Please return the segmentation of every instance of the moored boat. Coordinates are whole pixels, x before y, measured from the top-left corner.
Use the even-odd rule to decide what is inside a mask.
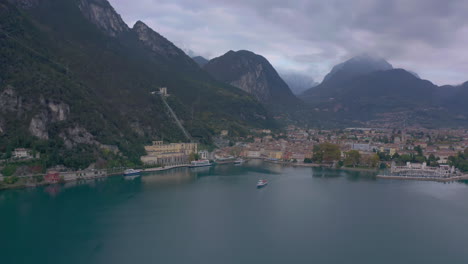
[[[268,183],[268,181],[264,179],[260,179],[257,183],[257,188],[259,189],[265,187]]]
[[[241,158],[237,159],[233,162],[236,164],[241,164],[245,162],[245,160]]]
[[[190,168],[203,167],[212,166],[212,162],[211,164],[209,160],[199,160],[195,161],[192,161],[190,166],[189,166]]]
[[[142,170],[128,169],[124,171],[124,176],[131,176],[140,175],[141,171]]]

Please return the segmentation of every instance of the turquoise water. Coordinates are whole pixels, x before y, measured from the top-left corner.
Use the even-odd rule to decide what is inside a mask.
[[[374,179],[373,174],[305,168],[289,168],[273,164],[249,163],[241,166],[227,165],[212,168],[182,169],[157,173],[130,180],[119,177],[77,184],[0,192],[0,263],[36,263],[277,263],[468,263],[468,229],[468,185],[463,183],[441,183]],[[266,178],[271,182],[265,189],[256,190],[255,185],[259,178]]]

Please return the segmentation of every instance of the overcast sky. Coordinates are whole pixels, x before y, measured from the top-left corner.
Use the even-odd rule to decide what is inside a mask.
[[[353,56],[366,52],[384,57],[395,67],[408,69],[437,84],[457,84],[468,81],[468,0],[285,0],[109,0],[116,10],[131,27],[139,19],[183,49],[210,59],[221,55],[230,50],[247,49],[264,56],[280,71],[296,71],[304,73],[319,81],[329,72],[332,66]]]

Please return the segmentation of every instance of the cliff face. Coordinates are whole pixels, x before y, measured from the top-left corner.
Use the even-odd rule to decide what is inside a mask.
[[[254,95],[259,101],[267,103],[272,101],[272,93],[269,88],[269,83],[264,73],[264,66],[261,64],[252,64],[247,60],[243,60],[239,66],[240,67],[245,67],[246,72],[240,76],[235,80],[231,80],[230,84],[243,90],[249,93]]]
[[[132,30],[143,44],[146,47],[150,50],[156,55],[164,58],[168,60],[175,60],[191,66],[195,68],[195,63],[180,49],[171,42],[155,31],[149,27],[141,21],[137,21],[132,29]]]
[[[78,5],[83,14],[88,20],[94,24],[109,36],[115,37],[124,32],[128,31],[129,29],[125,22],[124,22],[119,14],[112,7],[107,0],[80,0]]]
[[[151,49],[154,52],[160,55],[165,57],[176,56],[182,56],[186,54],[174,45],[169,41],[158,33],[151,29],[147,25],[140,21],[139,21],[134,25],[133,30],[137,35],[140,41],[144,43],[144,45]]]
[[[277,106],[285,106],[297,104],[299,101],[292,93],[288,86],[281,78],[271,64],[263,57],[248,51],[229,51],[229,52],[208,62],[204,67],[212,76],[221,81],[228,83],[245,91],[251,94],[261,102],[265,104],[274,104]]]

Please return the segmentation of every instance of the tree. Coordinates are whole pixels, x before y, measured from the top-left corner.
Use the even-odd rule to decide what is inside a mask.
[[[194,152],[190,153],[189,157],[189,161],[193,161],[201,159],[200,158],[200,157],[198,153],[192,153]]]
[[[7,164],[3,169],[1,172],[4,176],[11,176],[16,172],[17,166],[18,165],[12,164]]]
[[[437,160],[434,154],[430,154],[427,161],[428,161],[428,165],[430,166],[434,166],[437,165]]]
[[[360,155],[359,151],[355,150],[352,150],[346,153],[346,157],[344,163],[345,166],[351,166],[355,167],[359,164],[361,159],[361,155]]]
[[[416,152],[417,150],[417,155],[419,156],[423,156],[423,151],[420,145],[416,146],[414,149]]]
[[[313,160],[319,162],[323,162],[330,163],[336,160],[339,160],[341,156],[341,152],[338,145],[337,145],[330,143],[324,143],[314,146],[314,153]]]
[[[400,162],[404,163],[409,162],[411,162],[413,159],[412,155],[406,154],[404,154],[399,157]]]
[[[310,158],[305,158],[304,161],[304,163],[311,163],[314,161]]]

